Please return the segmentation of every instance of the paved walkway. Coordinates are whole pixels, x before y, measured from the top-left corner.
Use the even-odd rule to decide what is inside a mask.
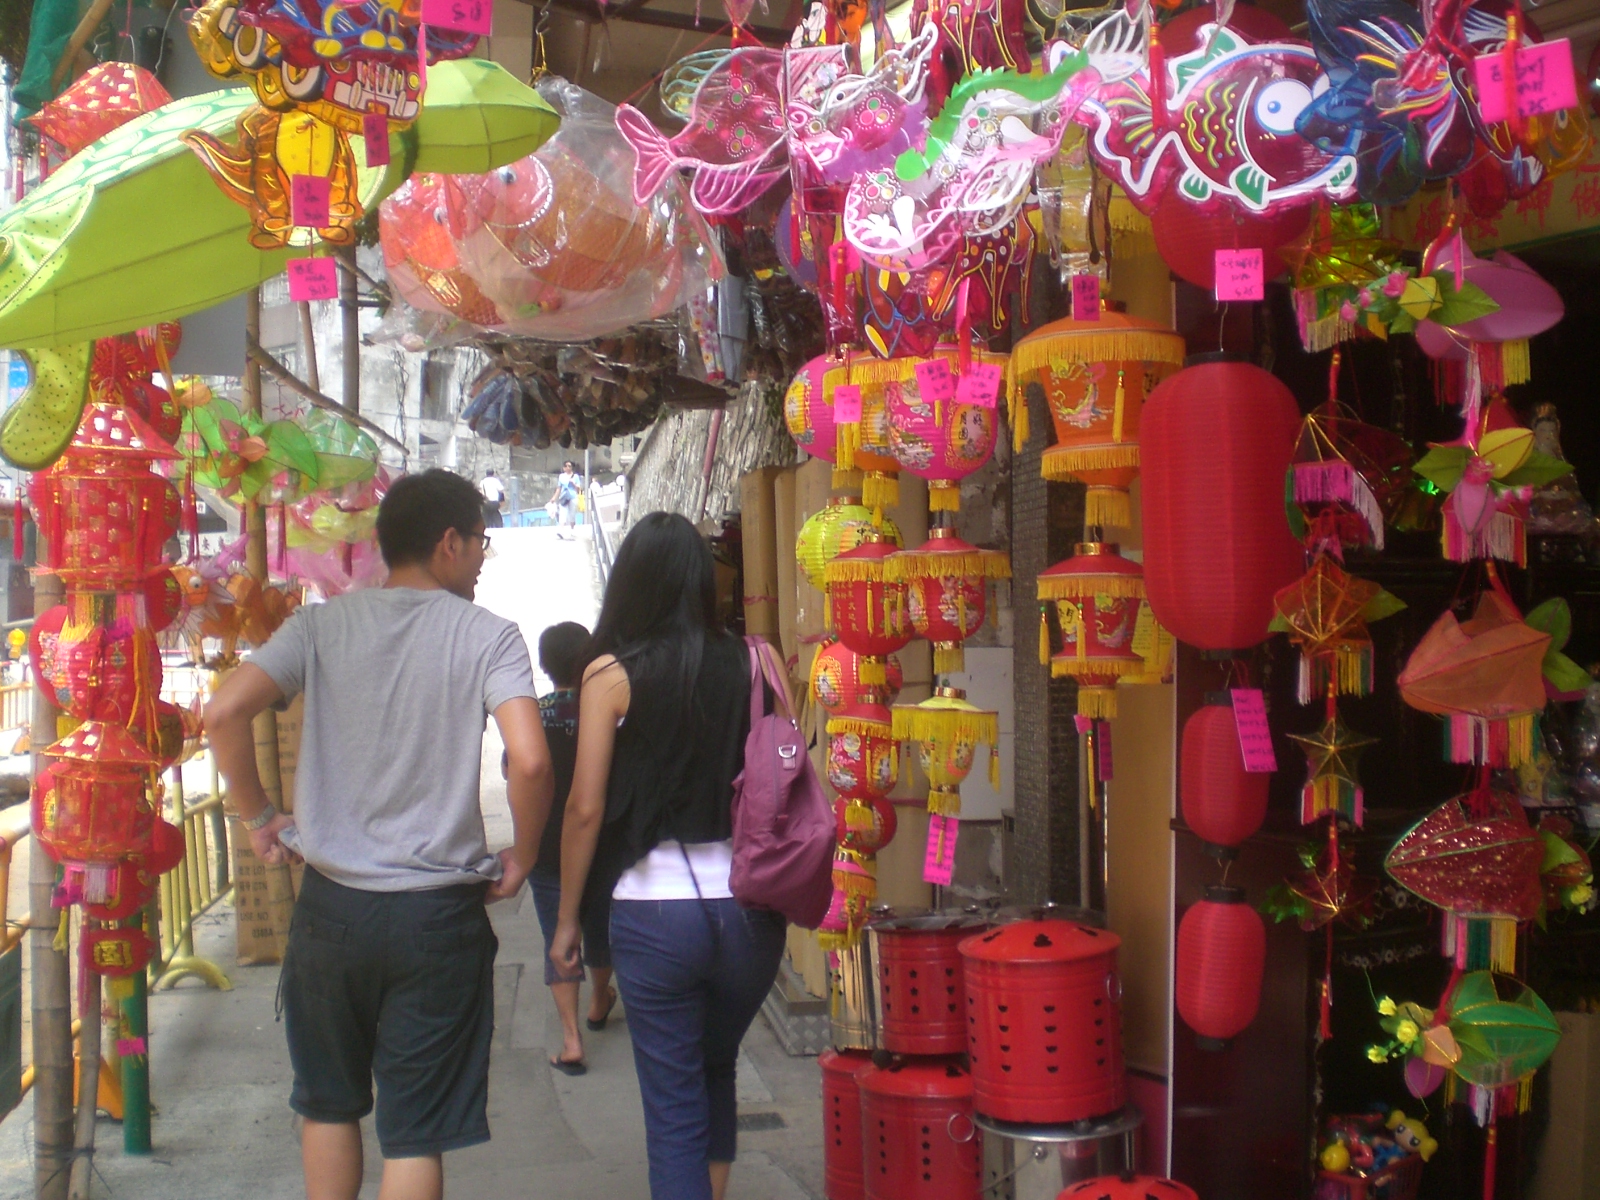
[[[198,930],[198,950],[224,966],[236,986],[228,993],[211,992],[191,981],[151,999],[155,1153],[142,1159],[122,1155],[120,1125],[101,1120],[94,1196],[117,1200],[290,1200],[303,1194],[296,1137],[287,1103],[291,1075],[282,1029],[274,1020],[277,967],[233,967],[234,934],[232,909],[220,908]],[[525,893],[519,910],[511,901],[490,910],[501,943],[496,970],[496,1036],[491,1074],[491,1143],[446,1156],[447,1195],[565,1200],[646,1200],[648,1192],[643,1126],[624,1005],[619,1005],[606,1032],[585,1034],[590,1072],[574,1080],[546,1065],[561,1044],[559,1021],[542,978],[543,947],[531,901]],[[820,1084],[815,1060],[788,1057],[760,1017],[745,1042],[739,1076],[742,1134],[729,1200],[817,1200],[823,1192]],[[520,622],[532,647],[542,627],[562,619],[592,623],[597,601],[587,541],[558,542],[550,529],[494,531],[495,557],[485,565],[478,602]],[[32,1196],[31,1099],[0,1123],[0,1198]],[[491,723],[484,750],[484,813],[491,847],[510,842],[510,823],[498,770],[500,745]],[[369,1120],[364,1123],[370,1167],[363,1200],[376,1198],[379,1156]]]

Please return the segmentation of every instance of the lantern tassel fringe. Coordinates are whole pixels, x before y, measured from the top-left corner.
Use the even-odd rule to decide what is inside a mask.
[[[960,510],[960,485],[948,481],[929,481],[928,490],[928,507],[931,512],[955,512]]]
[[[964,672],[965,668],[964,648],[962,642],[940,642],[934,644],[933,655],[933,668],[935,673],[941,675]]]
[[[1160,330],[1123,329],[1089,333],[1074,333],[1069,337],[1043,337],[1036,340],[1023,340],[1015,348],[1011,357],[1011,369],[1016,379],[1047,368],[1057,375],[1066,374],[1074,367],[1086,363],[1131,362],[1162,363],[1181,367],[1186,354],[1186,343],[1180,335]]]
[[[1115,686],[1081,685],[1078,691],[1077,712],[1079,716],[1100,720],[1114,719],[1118,715],[1117,692]]]
[[[1301,655],[1298,668],[1297,699],[1300,704],[1307,705],[1330,694],[1330,683],[1334,684],[1333,695],[1370,696],[1374,687],[1374,660],[1372,642],[1341,644],[1331,654]]]
[[[869,559],[835,558],[827,563],[824,570],[825,581],[829,584],[848,583],[882,583],[887,576],[885,561],[881,559]]]
[[[1478,530],[1469,534],[1458,521],[1453,505],[1444,505],[1441,539],[1443,552],[1447,559],[1458,562],[1470,562],[1476,559],[1491,558],[1514,563],[1520,567],[1526,565],[1526,538],[1524,521],[1512,513],[1498,511]]]
[[[1009,579],[1012,575],[1009,555],[995,551],[978,550],[968,553],[922,553],[915,551],[900,551],[883,560],[882,578],[886,580],[939,579],[964,578]]]
[[[862,487],[863,504],[874,511],[874,524],[882,525],[881,509],[897,506],[900,500],[900,491],[898,477],[881,471],[868,471],[863,478]]]
[[[1301,824],[1311,824],[1325,815],[1336,814],[1343,817],[1359,829],[1364,823],[1364,789],[1345,780],[1330,776],[1309,780],[1302,788]]]
[[[1056,677],[1071,676],[1081,680],[1110,677],[1114,679],[1144,674],[1147,668],[1143,658],[1115,659],[1081,657],[1063,652],[1051,659],[1052,675]],[[1081,686],[1096,686],[1091,683],[1085,683]]]
[[[1115,487],[1090,486],[1087,490],[1085,505],[1085,520],[1087,524],[1104,527],[1129,528],[1132,524],[1131,496],[1127,490]]]
[[[830,717],[826,723],[826,731],[829,736],[835,736],[841,734],[854,734],[861,737],[884,737],[889,731],[884,722],[852,717]]]
[[[831,488],[837,489],[858,490],[862,481],[861,471],[834,466],[831,476]]]
[[[855,452],[861,448],[861,430],[859,422],[836,425],[836,453],[835,478],[840,472],[855,474]]]
[[[1138,574],[1116,575],[1098,573],[1084,576],[1050,575],[1040,576],[1036,581],[1037,597],[1042,600],[1074,600],[1099,596],[1144,598],[1145,592],[1143,577]]]
[[[1056,445],[1046,450],[1041,457],[1040,473],[1044,479],[1058,482],[1074,480],[1079,473],[1092,471],[1137,468],[1140,464],[1140,448],[1138,442],[1089,446]]]
[[[1528,713],[1493,719],[1458,713],[1449,715],[1445,728],[1445,760],[1455,763],[1468,763],[1499,768],[1516,768],[1531,760],[1538,733],[1538,714]]]
[[[1050,666],[1052,650],[1048,618],[1045,610],[1041,607],[1039,626],[1039,661],[1041,666]]]
[[[958,790],[934,788],[928,793],[927,810],[930,815],[959,818],[961,810],[961,798]]]
[[[972,744],[982,743],[995,747],[998,737],[998,717],[992,712],[951,709],[925,709],[916,705],[897,705],[892,712],[892,736],[897,741],[909,740],[930,743],[941,741],[957,741]],[[828,732],[833,733],[831,720]],[[881,732],[881,727],[875,727],[875,731]]]

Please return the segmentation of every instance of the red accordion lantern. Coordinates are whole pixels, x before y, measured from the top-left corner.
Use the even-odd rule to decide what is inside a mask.
[[[117,859],[150,851],[156,817],[147,791],[157,760],[121,725],[91,719],[42,752],[53,761],[35,779],[32,801],[33,830],[50,856],[58,861],[88,864],[92,876],[85,883],[85,899],[102,903]]]
[[[891,703],[903,684],[903,670],[897,658],[891,655],[885,662],[886,683],[879,685],[869,685],[862,682],[859,676],[861,657],[837,640],[822,643],[813,659],[809,682],[812,701],[832,715],[859,701],[878,701]]]
[[[1157,387],[1145,407],[1143,425],[1143,515],[1145,588],[1155,617],[1180,640],[1206,650],[1242,649],[1267,638],[1277,592],[1304,573],[1304,553],[1290,532],[1284,510],[1284,483],[1302,418],[1286,386],[1260,367],[1207,354]]]
[[[1279,251],[1307,231],[1313,209],[1311,204],[1269,214],[1254,214],[1229,201],[1216,201],[1204,207],[1190,202],[1174,190],[1161,201],[1151,218],[1155,247],[1172,272],[1188,282],[1211,291],[1215,288],[1215,254],[1220,250],[1261,248],[1264,279],[1273,280],[1285,274],[1289,267]]]
[[[1189,717],[1182,732],[1179,796],[1184,823],[1206,844],[1207,851],[1226,857],[1261,827],[1267,810],[1270,773],[1245,771],[1233,707],[1224,698],[1206,703]]]
[[[1070,676],[1079,681],[1078,713],[1095,718],[1115,717],[1117,679],[1145,672],[1144,658],[1132,648],[1143,587],[1140,565],[1122,557],[1113,543],[1080,543],[1073,557],[1047,569],[1036,578],[1038,600],[1056,603],[1062,638],[1062,651],[1051,657],[1046,612],[1041,608],[1041,662],[1047,659],[1055,677]]]
[[[1010,577],[1010,559],[1003,553],[980,549],[960,539],[950,527],[931,529],[929,540],[915,549],[897,553],[887,558],[885,570],[888,577],[905,583],[911,628],[916,635],[933,643],[935,672],[941,674],[964,670],[963,642],[981,628],[986,615],[988,581]]]
[[[906,615],[906,585],[890,577],[886,564],[896,547],[868,533],[868,540],[834,558],[825,568],[831,617],[840,642],[863,657],[857,668],[860,682],[878,687],[887,683],[886,657],[910,643],[913,633]]]
[[[1223,1043],[1240,1033],[1254,1020],[1259,1007],[1265,955],[1265,927],[1260,915],[1247,903],[1242,888],[1209,887],[1204,898],[1186,910],[1179,927],[1176,952],[1176,1006],[1181,1017],[1197,1035],[1201,1049],[1221,1049]]]
[[[986,464],[994,453],[998,417],[996,406],[958,403],[954,398],[934,402],[924,398],[914,372],[910,377],[885,384],[890,449],[901,468],[928,481],[930,511],[953,511],[959,509],[959,481]],[[977,352],[971,361],[1004,370],[1008,356]],[[960,370],[957,352],[954,347],[940,347],[933,357],[947,361],[953,374]]]

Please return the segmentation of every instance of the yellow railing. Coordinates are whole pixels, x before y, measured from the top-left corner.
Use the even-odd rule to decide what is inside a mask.
[[[168,989],[187,976],[195,976],[218,990],[231,990],[231,983],[219,966],[195,954],[193,935],[195,921],[232,892],[228,818],[223,814],[224,795],[214,760],[210,762],[210,795],[195,804],[187,803],[180,766],[170,772],[168,819],[184,832],[185,856],[180,865],[161,877],[157,915],[159,959],[151,963],[150,976],[153,989]]]
[[[32,718],[32,683],[26,682],[0,685],[0,733],[28,727]]]

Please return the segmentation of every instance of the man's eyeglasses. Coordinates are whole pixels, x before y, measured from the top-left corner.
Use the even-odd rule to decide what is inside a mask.
[[[491,538],[489,532],[485,531],[465,536],[480,540],[485,558],[490,558],[494,557],[495,553],[491,544]]]

